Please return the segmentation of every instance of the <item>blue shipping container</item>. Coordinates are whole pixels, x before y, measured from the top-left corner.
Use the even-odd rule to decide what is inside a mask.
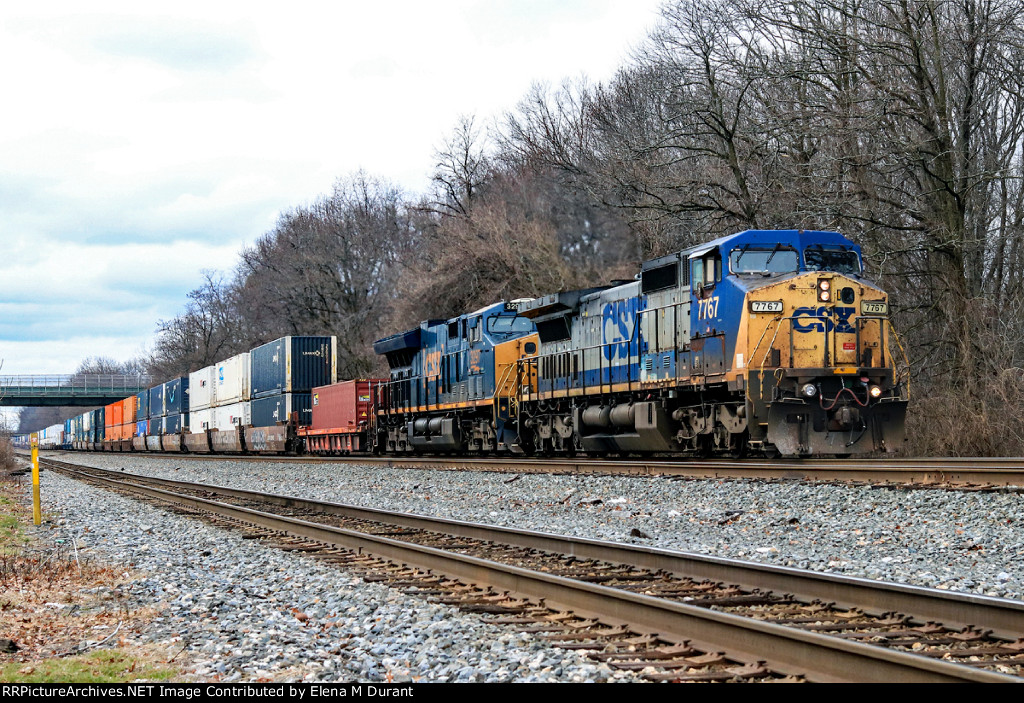
[[[164,406],[163,415],[168,416],[175,414],[187,413],[189,409],[188,402],[189,377],[185,376],[173,379],[163,384],[163,395]]]
[[[174,414],[172,415],[168,415],[162,418],[163,424],[163,430],[162,434],[177,434],[183,431],[183,429],[187,429],[187,421],[182,421],[186,416],[179,414]]]
[[[149,399],[150,395],[149,391],[144,391],[137,394],[137,400],[136,421],[148,419],[150,415],[149,410]]]
[[[105,438],[105,406],[92,411],[92,428],[88,441],[93,442],[103,442]]]
[[[149,390],[149,399],[148,406],[150,418],[161,417],[165,414],[164,407],[164,383],[154,387]]]
[[[336,383],[336,365],[337,341],[335,336],[287,336],[253,349],[250,353],[251,398],[284,393],[307,393],[315,387]]]
[[[312,393],[296,393],[280,394],[252,399],[251,404],[251,426],[256,427],[267,427],[287,422],[292,412],[297,412],[299,425],[310,426],[312,418],[312,404],[311,399]]]
[[[148,434],[149,419],[145,420],[141,420],[136,422],[136,435],[141,437]]]

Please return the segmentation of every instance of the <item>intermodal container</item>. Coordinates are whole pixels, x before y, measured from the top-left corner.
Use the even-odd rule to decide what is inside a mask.
[[[189,410],[201,410],[211,407],[214,401],[215,377],[217,366],[211,365],[189,374],[188,380],[189,384]]]
[[[251,402],[240,402],[214,408],[212,413],[211,428],[219,430],[231,430],[239,425],[246,426],[251,426]]]
[[[173,414],[178,414],[187,413],[189,409],[189,377],[179,377],[168,381],[164,385],[164,415],[169,416]]]
[[[251,397],[256,398],[283,393],[309,393],[314,387],[336,383],[336,359],[337,341],[335,336],[288,336],[258,347],[250,352],[250,367]]]
[[[250,354],[246,352],[215,364],[214,384],[215,382],[213,406],[222,406],[250,400],[250,380],[251,376],[250,359]]]
[[[106,405],[104,409],[104,431],[102,437],[97,439],[97,441],[103,440],[110,441],[120,438],[120,431],[122,408],[120,401]]]
[[[105,407],[101,407],[93,411],[93,433],[90,439],[91,442],[104,442],[105,424]]]
[[[177,434],[188,429],[187,415],[177,413],[172,415],[168,415],[163,418],[163,429],[162,434]]]
[[[195,433],[199,433],[209,429],[214,429],[211,420],[214,410],[208,407],[200,409],[190,409],[189,414],[189,423],[190,432]],[[194,380],[190,379],[190,387],[195,389]]]
[[[145,419],[143,420],[137,420],[136,425],[136,431],[135,429],[136,436],[144,436],[148,434],[149,420]]]
[[[313,388],[311,400],[311,418],[312,428],[318,430],[337,429],[354,431],[368,424],[372,411],[372,399],[374,390],[385,381],[381,379],[367,379],[363,380],[342,381],[336,384]]]
[[[136,422],[148,419],[150,415],[149,408],[149,390],[140,392],[136,397],[137,398],[136,407]]]
[[[266,427],[286,423],[293,412],[298,412],[298,424],[308,426],[311,421],[311,393],[286,393],[252,399],[251,404],[251,427]]]
[[[122,424],[134,424],[136,420],[137,406],[138,399],[134,394],[120,401],[121,409],[121,418]],[[128,437],[121,437],[124,438],[130,438],[130,434]]]
[[[149,390],[149,414],[150,418],[162,417],[165,413],[164,406],[164,383],[154,387]]]

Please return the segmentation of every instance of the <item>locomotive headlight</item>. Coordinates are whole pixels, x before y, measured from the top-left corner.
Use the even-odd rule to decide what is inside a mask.
[[[817,390],[815,385],[811,383],[806,383],[802,388],[802,394],[810,399],[816,395]]]
[[[819,279],[817,283],[817,298],[819,302],[829,302],[831,299],[831,281],[828,279]]]
[[[872,398],[879,398],[882,393],[882,389],[876,385],[872,385],[869,390],[869,392]]]

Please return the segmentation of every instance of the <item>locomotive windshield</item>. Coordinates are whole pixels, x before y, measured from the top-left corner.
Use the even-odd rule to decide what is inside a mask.
[[[861,275],[861,269],[860,261],[856,252],[851,250],[829,249],[819,246],[805,249],[804,254],[805,265],[807,270],[816,271],[829,271],[844,274]]]
[[[764,274],[797,272],[799,261],[797,252],[792,249],[778,246],[773,249],[734,249],[730,255],[730,268],[733,273],[755,273]]]
[[[529,318],[517,316],[496,316],[488,318],[487,325],[488,332],[493,333],[527,333],[533,331],[533,321]]]

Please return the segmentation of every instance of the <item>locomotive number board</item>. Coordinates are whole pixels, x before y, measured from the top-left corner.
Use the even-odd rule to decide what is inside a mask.
[[[887,302],[871,301],[862,301],[861,307],[862,309],[862,314],[867,315],[887,315]]]
[[[783,311],[783,301],[750,301],[750,311],[754,313],[779,313]]]

